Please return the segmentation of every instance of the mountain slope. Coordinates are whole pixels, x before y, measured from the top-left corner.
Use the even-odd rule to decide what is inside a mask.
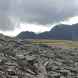
[[[32,32],[26,32],[28,31],[20,33],[17,37],[24,39],[28,38],[33,39],[55,39],[68,40],[78,40],[78,24],[69,25],[59,24],[61,25],[57,25],[48,32],[40,33],[41,34],[36,34]]]

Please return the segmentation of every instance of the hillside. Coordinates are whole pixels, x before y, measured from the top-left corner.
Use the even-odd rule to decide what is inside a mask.
[[[36,33],[25,31],[27,32],[22,32],[16,37],[23,39],[50,39],[63,40],[78,40],[78,24],[69,25],[59,24],[61,25],[57,25],[48,32],[41,33],[39,34],[34,34]]]

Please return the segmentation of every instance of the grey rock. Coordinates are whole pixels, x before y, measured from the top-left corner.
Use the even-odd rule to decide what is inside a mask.
[[[24,40],[13,38],[8,37],[6,36],[0,35],[0,77],[3,78],[78,78],[78,48],[66,48],[52,47],[48,47],[48,44],[47,46],[43,45],[42,46],[40,45],[36,45],[32,44],[32,40],[27,40],[29,39]]]

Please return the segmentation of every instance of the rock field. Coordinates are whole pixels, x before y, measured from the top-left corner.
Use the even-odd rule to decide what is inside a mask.
[[[47,46],[41,45],[33,45],[30,40],[23,40],[11,38],[1,35],[0,36],[0,78],[78,78],[78,49],[76,48],[52,48]]]

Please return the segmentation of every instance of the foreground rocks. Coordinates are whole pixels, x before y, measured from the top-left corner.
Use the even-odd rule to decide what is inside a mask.
[[[0,39],[0,78],[78,78],[78,50],[77,48],[73,49],[75,48],[68,49],[60,48],[54,48],[43,45],[44,46],[39,45],[35,45],[31,44],[31,41],[29,40],[25,40],[15,39],[7,37],[1,36]]]

